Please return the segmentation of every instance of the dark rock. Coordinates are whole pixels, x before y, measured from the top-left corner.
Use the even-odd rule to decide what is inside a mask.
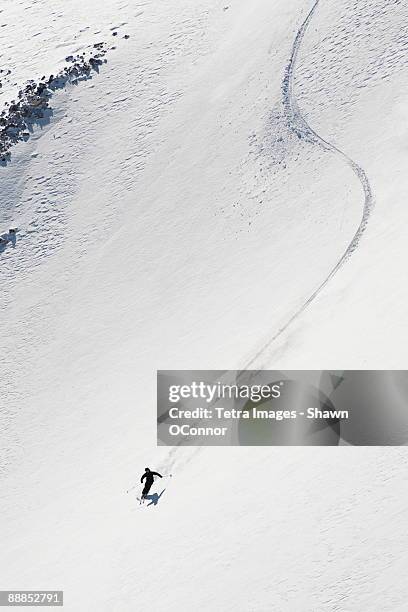
[[[17,100],[12,100],[11,103],[5,102],[3,109],[0,113],[0,161],[5,164],[10,158],[10,148],[19,141],[25,141],[29,139],[30,133],[28,126],[45,117],[49,117],[51,113],[49,103],[53,91],[63,88],[68,81],[75,85],[80,80],[86,80],[91,78],[91,70],[99,71],[99,66],[108,61],[103,57],[108,53],[104,42],[92,45],[98,51],[86,59],[86,54],[70,55],[65,58],[69,65],[64,67],[55,75],[51,74],[48,78],[44,75],[38,83],[33,80],[28,81],[19,91]]]

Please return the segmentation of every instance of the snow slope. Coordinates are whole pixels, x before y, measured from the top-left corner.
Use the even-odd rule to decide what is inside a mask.
[[[104,3],[21,0],[1,7],[2,64],[12,71],[0,94],[0,105],[11,100],[24,80],[58,72],[67,56],[101,40],[113,41],[107,64],[90,80],[54,94],[52,121],[13,149],[11,162],[0,169],[0,212],[5,231],[13,223],[20,228],[15,246],[9,245],[0,252],[1,411],[3,438],[1,448],[2,588],[64,588],[67,611],[130,611],[146,606],[155,611],[195,608],[199,610],[370,611],[405,610],[408,593],[403,581],[407,547],[402,498],[407,476],[404,449],[284,449],[246,448],[176,449],[155,448],[155,373],[157,369],[267,367],[286,368],[403,367],[406,295],[404,222],[405,164],[406,7],[400,2],[321,0],[305,23],[313,4],[300,0],[252,1],[184,0]],[[174,477],[157,483],[156,492],[166,489],[157,506],[138,508],[135,490],[126,493],[147,465]],[[349,159],[366,175],[376,203],[357,247],[337,270],[363,218],[366,192]],[[289,105],[285,80],[296,40],[300,42],[293,71]]]

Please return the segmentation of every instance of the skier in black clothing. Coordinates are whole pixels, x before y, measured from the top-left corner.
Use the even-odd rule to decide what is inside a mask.
[[[161,474],[158,473],[150,470],[147,466],[145,469],[145,473],[144,473],[141,478],[141,484],[145,478],[146,480],[142,493],[142,499],[143,499],[147,496],[154,481],[154,475],[158,476],[162,478]]]

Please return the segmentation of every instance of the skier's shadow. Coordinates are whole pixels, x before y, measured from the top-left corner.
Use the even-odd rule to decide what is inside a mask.
[[[150,495],[146,495],[145,498],[146,500],[150,500],[150,502],[148,505],[148,506],[153,505],[157,505],[159,501],[165,490],[165,489],[159,494],[155,493]]]

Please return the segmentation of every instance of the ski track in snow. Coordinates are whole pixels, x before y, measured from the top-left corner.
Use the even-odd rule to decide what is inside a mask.
[[[360,181],[364,195],[363,211],[360,223],[351,241],[342,255],[326,277],[303,304],[275,334],[258,351],[243,368],[248,369],[299,316],[306,310],[343,265],[350,257],[357,247],[366,228],[374,202],[372,190],[367,176],[364,170],[344,152],[334,145],[328,142],[313,129],[302,114],[297,102],[293,85],[297,58],[303,39],[320,0],[316,0],[299,29],[294,40],[292,51],[286,70],[282,87],[284,112],[290,129],[306,140],[321,147],[326,151],[334,153],[345,161]]]

